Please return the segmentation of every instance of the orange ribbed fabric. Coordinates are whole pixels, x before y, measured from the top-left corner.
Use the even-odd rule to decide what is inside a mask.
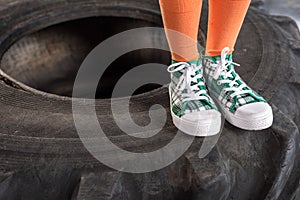
[[[209,11],[208,26],[208,30],[206,48],[206,56],[216,56],[220,55],[223,48],[225,47],[229,47],[233,53],[234,47],[243,22],[251,0],[209,0]]]
[[[159,0],[164,24],[164,26],[166,29],[166,33],[173,60],[187,62],[185,61],[197,60],[199,57],[197,46],[197,40],[199,23],[202,4],[202,0]],[[187,37],[177,37],[178,35],[171,34],[168,29],[180,32],[180,33],[185,35]]]
[[[173,60],[180,61],[185,61],[196,60],[199,56],[197,48],[197,41],[198,29],[202,4],[202,0],[159,0],[164,24],[168,41],[171,51]],[[223,48],[228,46],[233,52],[238,35],[251,0],[209,0],[209,12],[208,31],[206,49],[206,55],[211,56],[216,56],[220,55]],[[175,30],[185,35],[191,39],[178,38],[169,33],[167,29]],[[178,54],[174,53],[175,49]]]

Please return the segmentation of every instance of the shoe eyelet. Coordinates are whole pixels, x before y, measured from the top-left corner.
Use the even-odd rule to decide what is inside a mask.
[[[219,81],[217,81],[217,85],[221,85],[221,82]]]

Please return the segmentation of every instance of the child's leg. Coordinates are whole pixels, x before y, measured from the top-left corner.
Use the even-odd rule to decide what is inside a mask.
[[[230,54],[234,50],[234,46],[247,11],[251,0],[209,0],[209,13],[208,28],[208,32],[206,50],[206,56],[216,56],[221,55],[221,52],[224,47],[230,47]]]
[[[202,0],[159,0],[161,10],[164,24],[164,28],[177,31],[187,36],[192,39],[179,38],[169,33],[166,29],[166,33],[169,45],[172,52],[172,59],[176,61],[189,61],[198,59],[199,55],[197,48],[197,39],[201,8],[202,6]],[[175,48],[179,55],[174,54]]]
[[[215,135],[220,131],[221,125],[221,115],[214,103],[209,96],[207,92],[200,68],[199,55],[197,47],[197,39],[201,8],[202,4],[202,0],[160,0],[160,5],[165,29],[173,60],[177,61],[168,67],[168,70],[171,74],[171,81],[169,85],[170,103],[170,108],[173,121],[175,126],[182,131],[190,135],[197,136],[204,136]],[[173,34],[175,30],[177,33]]]
[[[203,61],[204,69],[204,74],[206,78],[206,83],[210,94],[214,97],[216,102],[220,105],[220,109],[224,115],[226,120],[237,127],[248,130],[260,130],[265,129],[271,126],[273,121],[273,116],[272,109],[266,100],[248,86],[234,70],[234,65],[239,65],[233,62],[232,57],[232,53],[238,35],[251,0],[209,0],[210,6],[208,28],[208,36],[206,50],[206,55]]]

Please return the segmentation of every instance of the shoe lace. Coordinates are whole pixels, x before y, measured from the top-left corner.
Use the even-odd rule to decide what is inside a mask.
[[[180,77],[176,87],[175,90],[180,93],[183,98],[183,101],[200,100],[205,100],[209,101],[208,97],[207,96],[207,92],[205,88],[205,84],[203,80],[203,76],[202,73],[197,73],[198,69],[196,65],[195,64],[191,64],[184,62],[180,62],[172,64],[168,68],[168,72],[172,73],[177,72],[181,72],[183,73]],[[183,92],[186,90],[188,92]]]
[[[228,87],[223,88],[224,92],[233,92],[233,93],[229,95],[234,98],[235,97],[239,95],[251,93],[252,91],[248,89],[243,88],[248,87],[245,83],[241,81],[240,77],[236,74],[235,78],[232,74],[233,71],[234,73],[234,68],[229,69],[230,64],[231,65],[240,66],[240,64],[236,63],[231,60],[226,59],[226,57],[230,51],[229,47],[225,47],[222,51],[220,60],[216,65],[216,70],[214,75],[213,76],[214,79],[218,79],[220,76],[224,76],[224,80],[221,79],[217,81],[218,86],[219,85],[226,84],[226,83],[230,86]]]

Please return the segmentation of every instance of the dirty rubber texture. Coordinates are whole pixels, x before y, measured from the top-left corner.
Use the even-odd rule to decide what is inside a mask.
[[[203,139],[197,138],[185,154],[173,164],[161,170],[143,174],[132,174],[115,171],[101,164],[89,154],[78,137],[73,120],[70,99],[37,92],[15,81],[14,77],[30,84],[32,79],[13,74],[15,65],[19,64],[18,71],[23,64],[12,61],[13,55],[5,54],[14,43],[26,36],[31,45],[34,37],[45,36],[36,32],[49,26],[77,19],[99,16],[120,17],[143,21],[147,24],[162,25],[158,4],[151,0],[108,0],[40,1],[26,0],[22,1],[8,0],[0,0],[0,54],[2,55],[0,83],[0,199],[40,199],[103,199],[107,200],[112,199],[194,199],[225,199],[252,200],[269,199],[293,199],[299,186],[300,172],[299,130],[300,122],[299,108],[300,104],[300,34],[293,21],[286,17],[275,17],[267,15],[253,6],[249,11],[236,46],[235,60],[242,65],[237,70],[244,80],[271,103],[274,113],[274,125],[267,130],[255,132],[240,130],[227,123],[217,144],[205,158],[199,159],[198,152]],[[160,148],[169,142],[177,131],[169,117],[164,129],[157,135],[146,140],[133,138],[125,135],[115,124],[111,115],[109,99],[96,99],[96,108],[101,126],[113,142],[123,148],[137,152],[146,152]],[[168,90],[163,87],[131,98],[131,116],[142,124],[149,122],[148,109],[154,104],[159,103],[168,110]],[[207,5],[204,5],[200,30],[206,33]],[[26,42],[19,46],[21,53],[32,55],[26,51]],[[31,62],[33,67],[27,66],[26,70],[35,72],[36,62]],[[82,43],[81,38],[74,37],[72,39]],[[68,46],[69,50],[63,47],[61,51],[75,50]],[[51,51],[41,54],[51,57]],[[254,5],[261,6],[260,1],[255,1]],[[72,59],[66,58],[65,63],[71,62]],[[120,105],[124,100],[118,99]],[[169,61],[163,59],[164,64]]]

